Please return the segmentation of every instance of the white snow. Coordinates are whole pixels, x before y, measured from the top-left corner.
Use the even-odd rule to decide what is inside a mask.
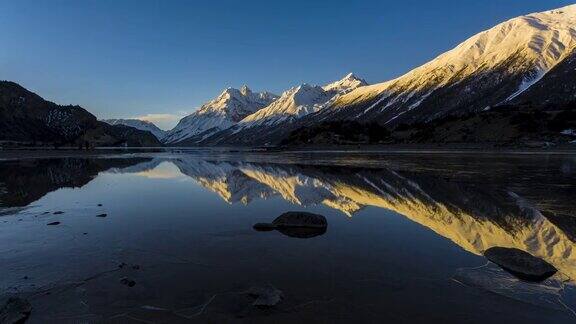
[[[356,89],[334,101],[333,109],[340,109],[355,104],[378,100],[364,112],[367,112],[377,105],[385,104],[388,100],[398,106],[405,104],[414,108],[418,106],[405,99],[410,94],[425,93],[443,86],[457,84],[469,76],[479,73],[491,71],[505,62],[513,61],[513,70],[506,73],[525,73],[524,81],[518,90],[510,95],[510,99],[526,90],[571,53],[576,46],[576,5],[571,5],[560,9],[530,14],[512,19],[473,36],[456,47],[421,66],[396,79],[381,83]],[[333,110],[326,110],[327,114]]]
[[[515,98],[522,93],[528,89],[533,85],[539,81],[545,76],[547,71],[539,70],[541,71],[537,71],[535,76],[531,77],[529,76],[523,80],[518,90],[505,100],[505,101],[509,101]]]
[[[268,92],[256,93],[252,92],[247,86],[243,86],[240,90],[232,88],[227,88],[216,98],[203,105],[196,111],[190,115],[181,119],[175,128],[170,131],[164,139],[164,143],[175,143],[199,134],[211,129],[218,130],[226,129],[234,125],[246,116],[259,110],[277,99],[277,96]]]
[[[292,120],[320,110],[330,105],[342,95],[367,84],[364,80],[357,77],[351,73],[340,80],[326,85],[322,87],[305,84],[292,88],[284,92],[279,99],[255,113],[248,116],[241,121],[236,131],[249,127],[261,125],[273,125],[288,120]]]

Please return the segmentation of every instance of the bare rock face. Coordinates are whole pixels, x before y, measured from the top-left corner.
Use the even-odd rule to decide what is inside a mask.
[[[8,299],[4,306],[0,310],[0,323],[7,324],[24,323],[30,315],[32,308],[31,304],[27,300],[15,297],[13,297]]]
[[[484,255],[487,259],[496,264],[508,272],[522,280],[538,282],[546,279],[558,272],[556,268],[545,261],[534,256],[524,251],[514,248],[494,247],[485,251]]]
[[[324,216],[305,212],[288,212],[279,216],[271,223],[259,223],[254,225],[253,228],[258,231],[269,231],[276,230],[287,236],[299,238],[309,238],[321,235],[325,233],[327,228],[327,221]]]

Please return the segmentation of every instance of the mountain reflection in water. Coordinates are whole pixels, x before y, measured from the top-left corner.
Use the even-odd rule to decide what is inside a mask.
[[[545,260],[557,268],[562,279],[574,285],[576,277],[576,224],[575,205],[576,189],[573,180],[576,173],[576,163],[574,157],[539,158],[535,160],[515,158],[486,161],[479,157],[427,158],[417,159],[406,157],[387,158],[375,164],[368,158],[362,163],[323,163],[318,160],[286,159],[289,163],[267,158],[218,158],[189,155],[172,155],[125,158],[102,158],[92,159],[72,158],[0,162],[0,205],[5,211],[30,205],[43,196],[60,188],[85,186],[99,174],[128,174],[153,179],[190,179],[230,204],[249,204],[274,198],[280,198],[294,205],[305,207],[322,206],[339,211],[343,217],[356,217],[362,210],[373,207],[395,212],[450,240],[466,251],[481,256],[487,248],[497,246],[521,249]]]
[[[398,213],[449,239],[467,251],[481,256],[486,249],[495,246],[517,248],[544,259],[558,268],[563,274],[576,279],[576,262],[574,234],[570,221],[555,223],[547,218],[535,205],[541,201],[532,202],[508,188],[486,187],[466,181],[461,183],[456,179],[425,174],[409,174],[396,172],[391,169],[371,169],[247,163],[219,162],[180,158],[173,161],[182,173],[193,178],[205,188],[214,192],[227,202],[248,204],[255,199],[264,199],[274,196],[280,196],[291,203],[304,206],[322,204],[340,211],[350,217],[362,209],[370,206],[388,209]],[[561,203],[567,205],[564,210],[572,210],[574,201],[567,196]],[[549,204],[552,197],[542,197],[542,204]],[[573,214],[564,216],[574,218]]]

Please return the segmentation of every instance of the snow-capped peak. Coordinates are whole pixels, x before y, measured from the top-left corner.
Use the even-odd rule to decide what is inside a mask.
[[[228,128],[250,114],[255,112],[273,102],[278,96],[268,92],[258,93],[254,93],[245,84],[240,90],[231,87],[224,89],[218,97],[204,104],[196,111],[190,115],[181,119],[177,126],[167,134],[164,140],[167,143],[175,143],[204,132],[208,130],[216,131]]]
[[[474,35],[453,49],[396,79],[375,85],[362,87],[340,97],[326,113],[346,114],[341,108],[356,107],[352,114],[357,117],[367,113],[381,121],[390,122],[401,116],[406,119],[416,117],[421,106],[428,98],[431,103],[422,114],[431,118],[451,109],[479,109],[475,106],[495,105],[519,95],[544,76],[547,72],[573,52],[576,46],[576,5],[571,5],[563,8],[530,14],[511,19],[492,28]],[[445,97],[439,98],[434,96],[435,90],[450,87],[451,98],[459,98],[451,101]],[[497,92],[492,90],[496,85],[500,85]]]
[[[352,73],[348,73],[345,77],[338,81],[323,86],[324,91],[337,91],[338,93],[347,92],[357,88],[368,84],[366,81],[358,77]]]
[[[247,96],[251,94],[252,92],[247,85],[243,85],[240,90],[240,92],[243,96]]]
[[[324,86],[324,87],[310,85],[306,83],[292,88],[284,92],[279,99],[275,101],[271,104],[255,113],[248,116],[239,123],[240,129],[253,126],[266,124],[267,125],[276,124],[283,121],[298,118],[311,113],[322,109],[333,100],[339,96],[352,90],[367,84],[365,81],[350,73],[342,79]]]

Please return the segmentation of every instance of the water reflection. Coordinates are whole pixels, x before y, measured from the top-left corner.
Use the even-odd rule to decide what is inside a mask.
[[[574,215],[567,214],[575,208],[573,199],[558,200],[558,191],[539,191],[530,183],[513,182],[516,188],[512,189],[510,183],[502,185],[488,184],[467,174],[462,177],[446,177],[445,168],[434,168],[428,163],[426,172],[408,172],[391,168],[330,167],[324,166],[273,163],[254,163],[239,161],[217,161],[190,156],[171,158],[113,158],[85,159],[73,158],[3,162],[0,171],[0,204],[5,207],[22,207],[61,187],[83,187],[100,172],[127,173],[149,178],[172,179],[185,175],[195,180],[198,184],[221,197],[225,202],[248,204],[255,200],[279,197],[293,204],[304,206],[323,205],[337,210],[350,217],[367,207],[376,207],[394,211],[449,239],[468,252],[480,255],[488,248],[496,246],[518,248],[548,261],[570,278],[576,278],[576,256],[573,252],[575,234],[573,223]],[[561,163],[563,173],[572,173],[571,163]],[[574,187],[567,188],[563,185],[564,194],[574,193]],[[169,166],[159,167],[162,163]],[[519,177],[526,176],[519,172]],[[419,169],[413,165],[412,170]]]
[[[60,159],[33,159],[4,161],[0,162],[0,207],[24,207],[39,199],[48,193],[61,188],[79,188],[85,185],[95,178],[99,172],[114,169],[118,172],[130,172],[129,167],[138,165],[137,169],[150,169],[157,165],[144,163],[153,159],[149,158],[107,158],[93,159],[71,158],[62,158]]]
[[[488,248],[497,246],[521,249],[547,261],[559,270],[557,278],[574,284],[576,277],[576,257],[574,253],[576,232],[574,217],[576,191],[574,184],[575,160],[569,157],[508,160],[492,159],[490,161],[466,157],[446,158],[420,158],[400,157],[396,158],[356,159],[350,165],[340,162],[319,164],[317,159],[302,159],[292,158],[281,161],[276,158],[203,157],[191,155],[149,156],[125,158],[88,158],[38,159],[0,162],[0,207],[6,215],[16,208],[32,206],[49,193],[64,188],[84,188],[101,177],[121,182],[116,176],[155,181],[166,181],[171,184],[190,181],[202,188],[203,192],[234,206],[258,205],[268,201],[284,200],[292,205],[310,208],[321,207],[337,211],[343,219],[354,220],[367,210],[392,211],[453,242],[460,248],[480,257]],[[476,270],[465,272],[453,270],[468,282],[498,282],[526,295],[533,295],[533,286],[521,286],[498,273],[489,277]],[[161,203],[162,217],[178,215],[185,209],[173,204],[169,193],[152,187],[148,197]],[[312,237],[307,242],[326,237],[330,234],[280,230],[289,240],[300,242],[289,237]],[[176,240],[193,235],[187,233],[175,234],[171,232],[162,237]],[[204,247],[199,256],[216,249],[210,244],[199,240],[198,245]],[[234,229],[233,234],[218,233],[218,240],[223,240],[230,235],[248,235]],[[144,187],[152,183],[130,180],[136,182],[135,186]],[[194,219],[200,225],[211,220]],[[406,243],[416,240],[412,237],[404,237]],[[289,251],[283,251],[277,255],[290,255]],[[269,221],[279,214],[267,215]],[[113,213],[106,221],[116,219]],[[194,208],[206,208],[201,203]],[[382,213],[382,217],[389,217],[390,213]],[[100,190],[104,184],[95,184]],[[264,237],[268,233],[255,233]],[[557,288],[551,298],[556,298]],[[146,238],[158,234],[146,234]]]

